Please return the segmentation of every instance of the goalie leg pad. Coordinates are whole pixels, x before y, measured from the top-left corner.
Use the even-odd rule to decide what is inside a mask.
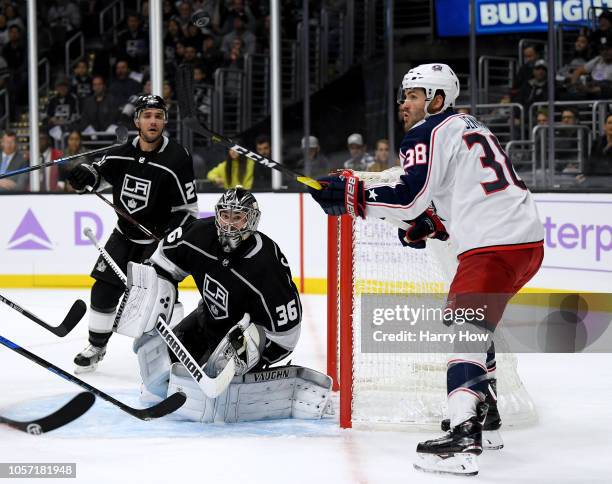
[[[321,419],[328,407],[332,382],[328,376],[311,369],[297,366],[285,366],[246,374],[242,376],[236,376],[227,390],[216,398],[208,398],[193,381],[181,364],[176,363],[171,367],[168,395],[180,391],[187,395],[187,402],[175,413],[189,420],[199,421],[204,423],[221,422],[229,423],[275,419],[297,418],[304,419]]]
[[[155,395],[165,398],[168,390],[168,382],[171,362],[167,346],[161,337],[156,333],[148,333],[136,339],[133,346],[134,351],[137,355],[142,383],[147,390]]]
[[[124,295],[119,310],[120,316],[116,330],[117,333],[136,338],[149,331],[153,330],[159,314],[164,315],[165,320],[169,321],[176,298],[176,290],[173,284],[164,278],[160,277],[152,266],[130,262],[128,266],[127,281],[128,293]]]

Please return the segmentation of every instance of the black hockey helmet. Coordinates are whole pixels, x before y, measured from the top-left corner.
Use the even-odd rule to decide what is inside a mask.
[[[228,189],[221,197],[215,207],[215,221],[219,240],[225,252],[230,252],[234,250],[245,240],[251,235],[256,232],[261,214],[256,200],[252,193],[240,186]]]
[[[148,109],[158,109],[163,111],[166,120],[168,116],[167,107],[166,103],[162,97],[157,95],[141,95],[134,103],[134,120],[138,119],[141,111]]]

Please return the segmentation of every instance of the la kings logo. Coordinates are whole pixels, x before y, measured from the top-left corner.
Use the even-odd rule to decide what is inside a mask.
[[[125,175],[121,193],[121,202],[131,215],[147,207],[149,199],[151,185],[151,181],[149,180],[139,178],[129,175]]]
[[[203,292],[204,300],[210,312],[215,319],[223,319],[228,317],[228,291],[217,281],[207,274],[206,274],[204,279],[203,288]]]

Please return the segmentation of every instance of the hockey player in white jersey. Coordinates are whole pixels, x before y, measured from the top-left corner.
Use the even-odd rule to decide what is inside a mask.
[[[412,69],[404,76],[398,98],[403,113],[405,134],[399,150],[402,169],[391,169],[377,181],[363,181],[359,172],[348,171],[319,180],[324,187],[321,191],[311,190],[312,196],[329,215],[349,214],[353,216],[382,218],[409,221],[409,229],[398,231],[401,242],[414,248],[424,248],[428,238],[447,239],[450,233],[458,258],[458,269],[449,289],[448,306],[458,308],[487,305],[485,322],[478,326],[470,323],[470,330],[491,333],[501,318],[508,300],[536,274],[543,259],[543,228],[530,192],[516,173],[494,134],[473,116],[455,113],[453,106],[459,92],[459,82],[451,68],[444,64],[425,64]],[[493,346],[484,346],[480,349],[455,347],[448,360],[447,385],[449,420],[443,423],[449,430],[445,437],[420,443],[417,448],[418,469],[444,473],[478,474],[476,455],[481,454],[483,424],[493,429],[499,427],[500,422],[495,403],[495,354]]]

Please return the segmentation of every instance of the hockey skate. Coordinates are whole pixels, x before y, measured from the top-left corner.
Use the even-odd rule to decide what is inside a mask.
[[[477,456],[482,453],[482,433],[483,423],[487,410],[487,403],[480,403],[477,408],[477,415],[448,431],[446,435],[440,438],[419,443],[417,447],[417,454],[418,462],[413,464],[416,469],[427,472],[468,476],[477,475],[479,471]]]
[[[489,379],[485,402],[488,406],[487,414],[483,426],[483,432],[482,439],[483,449],[488,450],[498,450],[504,447],[503,439],[499,430],[502,424],[497,404],[497,394],[496,379]],[[441,423],[441,429],[446,432],[450,430],[450,419],[444,419]]]
[[[106,346],[102,347],[95,346],[90,344],[74,358],[75,368],[75,373],[77,374],[91,372],[95,371],[99,362],[104,358],[106,351]]]

